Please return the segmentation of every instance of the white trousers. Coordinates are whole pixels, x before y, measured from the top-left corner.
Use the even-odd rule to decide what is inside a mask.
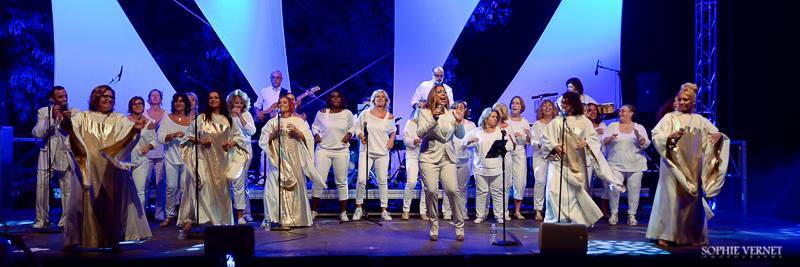
[[[546,181],[547,177],[547,171],[548,169],[547,162],[545,159],[538,156],[534,156],[532,162],[535,181],[534,188],[534,210],[542,211],[544,206],[545,190]]]
[[[420,181],[422,190],[420,190],[419,205],[419,210],[420,214],[427,214],[426,201],[424,190],[424,182],[419,180],[419,163],[417,155],[412,155],[408,152],[406,152],[406,159],[405,163],[406,171],[406,182],[404,190],[403,201],[403,212],[410,212],[410,208],[416,186],[418,181]]]
[[[131,174],[137,193],[140,202],[143,209],[146,209],[146,191],[149,178],[150,164],[150,160],[149,160],[137,166],[136,166],[131,170]]]
[[[626,183],[628,203],[628,215],[635,215],[637,210],[640,196],[641,182],[643,176],[643,172],[622,172],[612,169],[614,175],[623,177],[627,181]],[[611,213],[618,213],[620,193],[618,190],[609,191],[609,204]]]
[[[249,195],[249,191],[247,187],[247,180],[249,167],[252,161],[252,157],[248,157],[245,162],[245,168],[239,177],[236,178],[232,183],[233,187],[234,203],[234,208],[237,210],[243,210],[243,214],[250,214]],[[252,151],[250,154],[252,155]]]
[[[335,182],[337,190],[337,196],[339,201],[344,201],[348,199],[348,169],[350,161],[350,156],[349,149],[345,148],[345,149],[334,150],[322,149],[316,149],[315,154],[315,165],[320,174],[327,178],[329,172],[331,167],[333,168]],[[313,182],[312,191],[312,197],[319,198],[322,196],[323,186]]]
[[[185,169],[185,165],[174,165],[167,161],[165,165],[166,175],[166,188],[165,207],[166,218],[177,218],[176,206],[179,205],[178,187],[179,181],[186,179],[187,175],[187,170]]]
[[[438,232],[438,214],[439,216],[438,201],[439,184],[440,180],[446,196],[455,201],[450,201],[450,207],[453,212],[453,220],[457,233],[463,231],[464,223],[464,216],[465,212],[461,203],[464,201],[462,196],[458,191],[457,171],[456,164],[443,159],[436,163],[430,163],[420,162],[420,170],[422,174],[426,200],[427,209],[427,213],[430,218],[431,227],[430,231],[434,233]]]
[[[489,205],[487,201],[488,195],[491,195],[491,201],[495,218],[503,218],[503,179],[502,175],[491,175],[487,176],[476,174],[475,173],[476,193],[476,217],[479,218],[486,219],[488,215],[486,211]]]
[[[512,193],[512,197],[516,200],[521,200],[524,198],[524,194],[527,183],[527,160],[526,153],[525,149],[521,149],[516,151],[511,152],[511,173],[513,188]],[[507,169],[506,172],[510,172]]]
[[[50,190],[50,178],[58,179],[59,187],[61,190],[61,204],[62,210],[58,225],[62,226],[64,225],[67,213],[68,201],[70,194],[73,177],[75,176],[74,172],[70,169],[65,171],[53,170],[51,174],[48,174],[48,169],[39,169],[37,172],[37,184],[35,212],[36,213],[35,218],[34,227],[39,228],[48,226],[50,222],[49,212]]]
[[[471,162],[456,164],[456,170],[458,186],[458,193],[462,196],[462,200],[460,204],[463,206],[463,211],[466,212],[462,215],[464,218],[468,218],[468,214],[466,206],[468,198],[467,191],[467,187],[469,180],[471,168]],[[442,212],[446,217],[452,215],[452,211],[450,205],[450,199],[446,194],[443,198],[442,207]]]
[[[389,155],[374,157],[373,156],[367,157],[365,152],[361,152],[359,155],[358,168],[358,172],[356,198],[356,204],[360,205],[363,204],[366,193],[366,187],[367,177],[369,174],[369,170],[373,169],[376,176],[379,189],[380,199],[380,207],[384,208],[388,207],[388,171],[390,158]]]

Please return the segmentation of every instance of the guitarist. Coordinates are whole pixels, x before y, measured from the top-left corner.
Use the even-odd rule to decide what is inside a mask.
[[[270,78],[271,82],[271,86],[267,87],[261,89],[254,104],[257,121],[266,121],[270,118],[266,116],[277,109],[277,103],[280,97],[291,93],[290,89],[282,88],[281,85],[283,79],[282,74],[279,70],[274,70],[271,74]]]

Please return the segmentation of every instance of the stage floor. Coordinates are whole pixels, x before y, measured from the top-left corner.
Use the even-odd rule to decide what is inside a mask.
[[[255,228],[256,259],[275,260],[285,263],[294,261],[319,262],[341,260],[372,259],[355,265],[390,265],[403,261],[436,257],[457,258],[463,261],[494,258],[498,256],[539,256],[538,232],[539,224],[529,219],[522,221],[514,220],[507,224],[507,231],[522,241],[523,245],[515,247],[501,247],[490,245],[489,231],[492,219],[477,225],[471,221],[466,222],[466,241],[460,242],[455,240],[454,228],[449,222],[441,221],[440,237],[438,242],[429,241],[427,233],[428,223],[412,216],[411,220],[405,221],[396,216],[393,221],[383,221],[383,226],[364,221],[341,224],[333,217],[318,218],[313,226],[294,229],[288,232],[264,231],[255,223],[250,224]],[[9,232],[21,236],[41,264],[47,266],[53,266],[77,263],[146,263],[153,266],[174,262],[193,262],[204,264],[202,240],[178,240],[176,227],[160,228],[155,223],[151,225],[154,237],[146,241],[124,243],[122,254],[112,254],[102,251],[89,251],[67,253],[62,251],[62,234],[36,234],[24,220],[33,215],[29,213],[19,212],[4,216],[10,222],[17,225],[10,228]],[[776,260],[780,262],[791,258],[800,252],[800,225],[769,219],[750,218],[732,214],[721,213],[710,222],[710,238],[712,246],[781,246],[783,258],[773,259],[739,259],[750,261]],[[666,259],[697,260],[702,258],[701,247],[680,247],[660,248],[645,238],[646,226],[645,218],[635,227],[624,225],[625,219],[621,219],[621,225],[611,226],[603,221],[598,223],[589,233],[589,249],[587,257],[602,259],[644,260],[648,261]],[[17,251],[14,258],[20,258],[23,254]],[[390,260],[399,258],[406,258],[400,261]],[[498,239],[503,238],[500,231]]]

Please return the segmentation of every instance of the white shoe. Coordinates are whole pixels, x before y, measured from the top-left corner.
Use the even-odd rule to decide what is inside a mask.
[[[638,224],[638,220],[637,222],[635,215],[630,214],[629,216],[628,214],[628,225],[631,226],[636,226]]]
[[[381,218],[386,221],[391,221],[392,219],[392,218],[389,213],[388,211],[384,210],[381,214]]]
[[[313,221],[315,219],[317,215],[317,211],[311,211],[311,217]]]
[[[462,228],[457,228],[455,232],[456,232],[456,240],[459,241],[464,241],[464,229]]]
[[[410,216],[409,212],[403,212],[401,216],[401,219],[404,220],[409,220]]]
[[[237,224],[242,225],[248,224],[247,223],[247,222],[244,218],[240,218],[237,220]]]
[[[421,213],[420,215],[420,219],[426,221],[430,220],[429,219],[429,218],[426,213]]]
[[[361,208],[356,208],[356,209],[353,216],[352,215],[352,220],[356,221],[361,220],[362,214],[363,213]]]
[[[616,213],[611,213],[608,220],[609,225],[617,225],[618,221],[618,214]]]
[[[265,229],[269,229],[270,227],[271,222],[267,220],[263,220],[260,226],[260,227]]]
[[[451,220],[452,218],[452,214],[445,214],[444,216],[443,214],[443,219],[446,220]]]
[[[504,220],[502,219],[497,219],[496,222],[498,224],[504,224]]]
[[[349,219],[346,212],[342,212],[339,217],[340,221],[345,222],[349,221]]]
[[[483,218],[479,217],[477,217],[474,221],[474,223],[478,224],[483,222],[484,220]]]

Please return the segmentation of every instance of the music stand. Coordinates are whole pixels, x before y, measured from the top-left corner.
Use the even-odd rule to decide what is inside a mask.
[[[503,181],[503,203],[502,201],[503,209],[503,238],[502,240],[498,240],[492,243],[493,245],[504,246],[518,246],[522,244],[520,243],[516,237],[512,235],[512,240],[507,240],[507,236],[506,225],[507,221],[505,217],[508,208],[506,203],[507,199],[506,193],[505,168],[505,156],[507,152],[506,145],[508,141],[505,137],[505,131],[503,131],[502,140],[495,140],[492,144],[487,154],[486,158],[501,158],[502,162],[502,171],[501,173]]]

